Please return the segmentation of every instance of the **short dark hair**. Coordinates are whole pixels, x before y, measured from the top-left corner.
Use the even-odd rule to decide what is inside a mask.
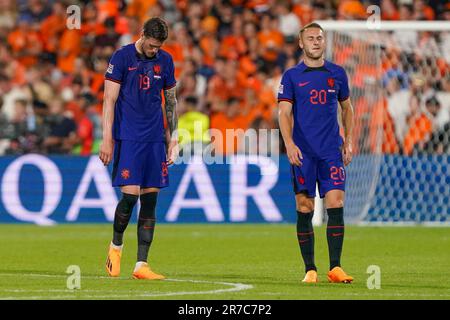
[[[306,29],[311,28],[318,28],[324,32],[324,30],[319,24],[315,22],[312,22],[308,24],[301,28],[300,32],[299,33],[300,37]]]
[[[195,106],[197,106],[198,100],[196,96],[188,96],[185,98],[185,102],[188,104],[191,104]]]
[[[158,17],[154,17],[146,21],[143,28],[143,33],[145,37],[150,38],[150,37],[155,39],[161,42],[164,42],[168,37],[168,27],[166,22],[162,19]]]

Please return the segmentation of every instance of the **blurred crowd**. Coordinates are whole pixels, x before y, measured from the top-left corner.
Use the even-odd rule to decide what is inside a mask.
[[[366,7],[374,4],[380,6],[382,20],[450,20],[450,6],[447,1],[433,0],[326,1],[322,0],[231,0],[227,1],[211,0],[196,1],[182,0],[101,0],[92,1],[0,0],[0,154],[20,154],[34,152],[49,154],[75,154],[88,155],[97,152],[101,138],[101,122],[104,76],[110,56],[119,47],[136,41],[140,36],[142,24],[150,17],[159,16],[169,23],[169,37],[162,48],[173,55],[176,71],[179,127],[194,133],[194,122],[201,122],[203,132],[194,138],[208,144],[210,137],[206,129],[215,129],[225,134],[225,129],[277,129],[277,91],[283,71],[299,62],[301,54],[298,44],[298,32],[302,26],[314,20],[367,20]],[[448,32],[429,32],[399,31],[387,34],[380,53],[362,40],[346,39],[334,43],[332,60],[343,65],[349,74],[357,120],[355,131],[357,152],[377,152],[409,154],[416,152],[449,153],[450,36]],[[81,29],[67,28],[67,18],[72,19],[76,11],[67,12],[67,7],[75,3],[81,10]],[[233,139],[230,149],[226,141],[216,142],[216,150],[220,152],[240,152],[244,146]],[[383,143],[380,151],[378,143],[381,131]]]

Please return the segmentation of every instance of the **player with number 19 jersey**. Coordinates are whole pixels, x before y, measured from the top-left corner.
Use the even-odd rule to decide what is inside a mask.
[[[328,191],[335,189],[345,190],[345,171],[342,159],[341,148],[343,141],[340,132],[337,116],[338,102],[347,100],[349,96],[349,88],[347,76],[343,68],[326,60],[322,67],[309,67],[303,62],[287,70],[283,75],[278,94],[278,101],[287,101],[293,104],[293,140],[303,154],[302,166],[292,166],[293,183],[295,193],[305,193],[309,197],[315,197],[316,181],[318,182],[320,196],[323,198]]]
[[[137,51],[134,42],[121,48],[114,53],[111,59],[104,78],[121,84],[119,95],[115,106],[113,128],[113,138],[116,143],[114,150],[113,186],[130,185],[139,185],[143,187],[156,187],[161,188],[168,185],[164,123],[162,104],[161,91],[170,89],[176,85],[176,81],[174,77],[174,64],[170,54],[161,49],[157,53],[153,58],[148,58]]]

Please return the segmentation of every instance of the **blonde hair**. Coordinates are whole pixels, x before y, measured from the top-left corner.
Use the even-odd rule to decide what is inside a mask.
[[[301,36],[306,29],[311,28],[318,28],[324,32],[324,30],[319,24],[315,22],[312,22],[306,25],[301,28],[299,33],[299,37],[301,37]]]

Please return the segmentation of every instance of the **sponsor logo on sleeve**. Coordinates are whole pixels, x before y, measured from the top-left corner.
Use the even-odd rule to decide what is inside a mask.
[[[110,63],[107,69],[107,73],[108,73],[112,74],[113,72],[114,65]]]
[[[281,83],[278,90],[279,95],[280,94],[283,94],[284,90],[284,87]]]

